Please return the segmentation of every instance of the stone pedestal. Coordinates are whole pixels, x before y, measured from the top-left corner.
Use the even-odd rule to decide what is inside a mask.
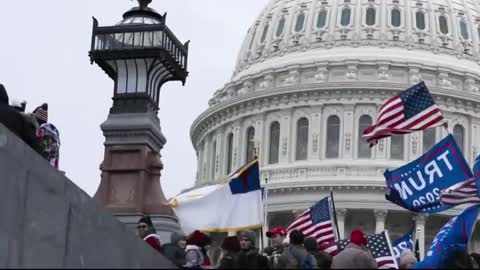
[[[115,114],[110,114],[106,122],[100,125],[106,139],[105,144],[105,156],[100,168],[102,172],[101,183],[94,198],[102,205],[109,210],[124,223],[133,230],[138,219],[145,214],[151,215],[153,223],[161,236],[163,243],[169,242],[170,233],[179,230],[178,222],[172,210],[167,206],[167,200],[164,195],[160,183],[160,178],[163,165],[160,159],[160,151],[166,142],[161,132],[158,117],[153,113]]]

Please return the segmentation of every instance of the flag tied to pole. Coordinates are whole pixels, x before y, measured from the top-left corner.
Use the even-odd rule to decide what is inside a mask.
[[[264,211],[262,195],[262,191],[260,185],[258,160],[255,160],[244,166],[231,175],[225,183],[203,187],[179,195],[170,201],[170,205],[179,219],[182,229],[187,234],[197,230],[208,232],[228,232],[249,229],[257,229],[263,227]]]
[[[473,176],[469,166],[451,134],[439,142],[429,151],[416,160],[404,166],[392,171],[387,170],[384,175],[389,192],[386,196],[386,199],[400,206],[413,212],[424,213],[437,213],[453,207],[449,205],[441,205],[440,192]]]
[[[447,122],[442,115],[441,111],[436,105],[424,82],[420,82],[388,100],[380,109],[378,115],[376,123],[364,130],[363,136],[369,142],[370,146],[376,145],[380,139],[394,135],[410,133],[440,126],[446,126]]]

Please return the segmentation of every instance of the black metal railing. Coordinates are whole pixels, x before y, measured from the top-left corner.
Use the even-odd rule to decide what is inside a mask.
[[[91,51],[137,50],[154,49],[161,49],[167,51],[176,62],[185,70],[187,70],[188,43],[184,44],[181,43],[165,24],[145,25],[122,25],[103,27],[98,27],[98,21],[94,18],[92,41]]]

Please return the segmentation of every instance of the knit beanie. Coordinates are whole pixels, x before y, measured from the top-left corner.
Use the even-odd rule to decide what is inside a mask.
[[[200,247],[204,247],[207,245],[211,244],[211,240],[208,235],[197,230],[196,229],[187,239],[187,245],[195,245]]]
[[[151,227],[153,227],[153,223],[150,217],[151,216],[146,215],[141,218],[140,219],[137,223],[144,223]]]
[[[366,246],[368,242],[364,234],[361,230],[353,230],[351,234],[350,242],[357,245],[362,245]]]
[[[248,230],[244,230],[246,231],[241,231],[238,235],[239,241],[242,238],[246,238],[251,242],[252,246],[255,246],[256,240],[256,233],[254,231]]]

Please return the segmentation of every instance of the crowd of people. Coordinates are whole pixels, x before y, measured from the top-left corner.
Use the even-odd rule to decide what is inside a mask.
[[[209,235],[200,231],[196,231],[187,236],[177,233],[172,234],[170,243],[162,245],[150,218],[146,216],[140,219],[137,225],[137,234],[153,248],[162,254],[178,267],[184,269],[377,269],[377,263],[372,253],[367,247],[368,241],[364,234],[361,230],[355,230],[351,233],[349,244],[339,253],[333,257],[322,251],[318,245],[316,238],[310,237],[305,238],[302,232],[298,230],[293,230],[287,236],[287,231],[279,226],[267,232],[266,236],[271,244],[262,251],[254,245],[258,242],[256,232],[248,230],[238,232],[236,236],[226,237],[220,247],[220,252],[217,252]],[[454,252],[445,262],[444,268],[459,269],[480,269],[480,254],[461,252]],[[401,254],[398,265],[400,269],[410,269],[418,262],[417,257],[412,250],[406,249]]]
[[[52,124],[48,122],[48,104],[45,103],[35,109],[30,113],[26,112],[27,101],[19,102],[14,100],[10,100],[4,85],[0,84],[0,122],[33,149],[42,156],[53,166],[58,169],[60,141],[59,137],[60,137],[58,129]]]

